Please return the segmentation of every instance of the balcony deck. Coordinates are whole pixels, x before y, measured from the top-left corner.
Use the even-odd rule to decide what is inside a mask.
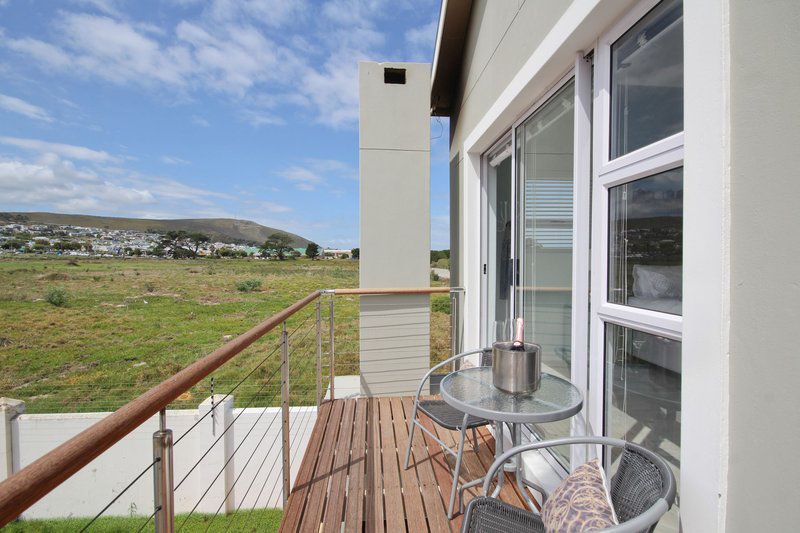
[[[452,457],[443,451],[440,445],[422,431],[415,432],[411,464],[408,470],[403,469],[404,456],[408,439],[408,419],[411,415],[413,404],[412,397],[338,399],[323,403],[284,514],[281,532],[329,532],[350,531],[385,532],[460,531],[462,515],[458,513],[451,522],[447,518],[446,513],[452,482]],[[479,430],[479,449],[477,453],[467,446],[462,467],[462,480],[469,480],[483,475],[493,459],[495,439],[485,427]],[[458,433],[440,428],[422,415],[421,420],[425,426],[454,448]],[[505,483],[500,498],[517,506],[524,507],[514,483]],[[465,504],[478,493],[473,491],[465,494]]]

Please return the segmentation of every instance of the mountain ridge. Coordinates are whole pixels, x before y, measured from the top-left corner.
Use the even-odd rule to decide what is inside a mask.
[[[249,220],[226,218],[153,219],[141,218],[113,217],[90,215],[54,213],[48,212],[0,212],[0,221],[15,223],[65,225],[100,228],[114,230],[124,230],[161,232],[181,230],[204,233],[210,236],[212,240],[229,243],[250,243],[261,244],[272,234],[278,232],[286,233],[291,238],[293,247],[303,248],[311,241],[299,235],[283,230],[262,225]]]

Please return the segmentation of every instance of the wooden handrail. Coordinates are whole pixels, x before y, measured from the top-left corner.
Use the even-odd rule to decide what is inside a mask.
[[[272,316],[203,358],[193,363],[27,466],[0,484],[0,527],[5,525],[136,428],[233,357],[320,296],[321,291],[314,291],[307,296]]]
[[[0,527],[4,526],[135,429],[167,406],[181,395],[242,351],[296,313],[328,291],[317,290],[260,323],[203,358],[191,364],[62,444],[0,483]],[[459,288],[441,287],[419,288],[351,289],[334,289],[330,292],[337,295],[408,294],[448,293]]]
[[[333,294],[338,295],[393,295],[416,294],[424,294],[449,293],[457,288],[445,287],[421,287],[419,288],[357,288],[333,289]]]

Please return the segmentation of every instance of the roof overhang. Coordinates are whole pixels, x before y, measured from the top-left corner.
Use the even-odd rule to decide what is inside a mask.
[[[457,88],[461,72],[463,50],[466,37],[472,4],[472,0],[442,0],[441,8],[431,75],[431,115],[436,116],[450,116],[455,102]]]

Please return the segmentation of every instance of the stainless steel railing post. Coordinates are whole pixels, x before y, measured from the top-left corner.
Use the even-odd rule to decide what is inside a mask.
[[[285,508],[289,497],[290,489],[290,446],[289,423],[289,354],[288,337],[286,325],[284,321],[282,325],[281,368],[281,384],[282,428],[282,461],[283,483],[283,503]]]
[[[174,529],[174,489],[173,466],[173,438],[172,431],[166,428],[166,412],[163,408],[160,412],[160,429],[153,434],[154,482],[154,508],[155,532],[160,533],[172,533]]]
[[[316,404],[319,408],[322,398],[322,340],[321,317],[321,301],[318,299],[316,303]]]
[[[330,370],[330,401],[335,399],[334,389],[335,369],[335,340],[334,327],[335,323],[334,304],[334,295],[332,292],[330,295],[329,309],[330,349],[330,362],[329,360],[330,367],[329,372]]]

